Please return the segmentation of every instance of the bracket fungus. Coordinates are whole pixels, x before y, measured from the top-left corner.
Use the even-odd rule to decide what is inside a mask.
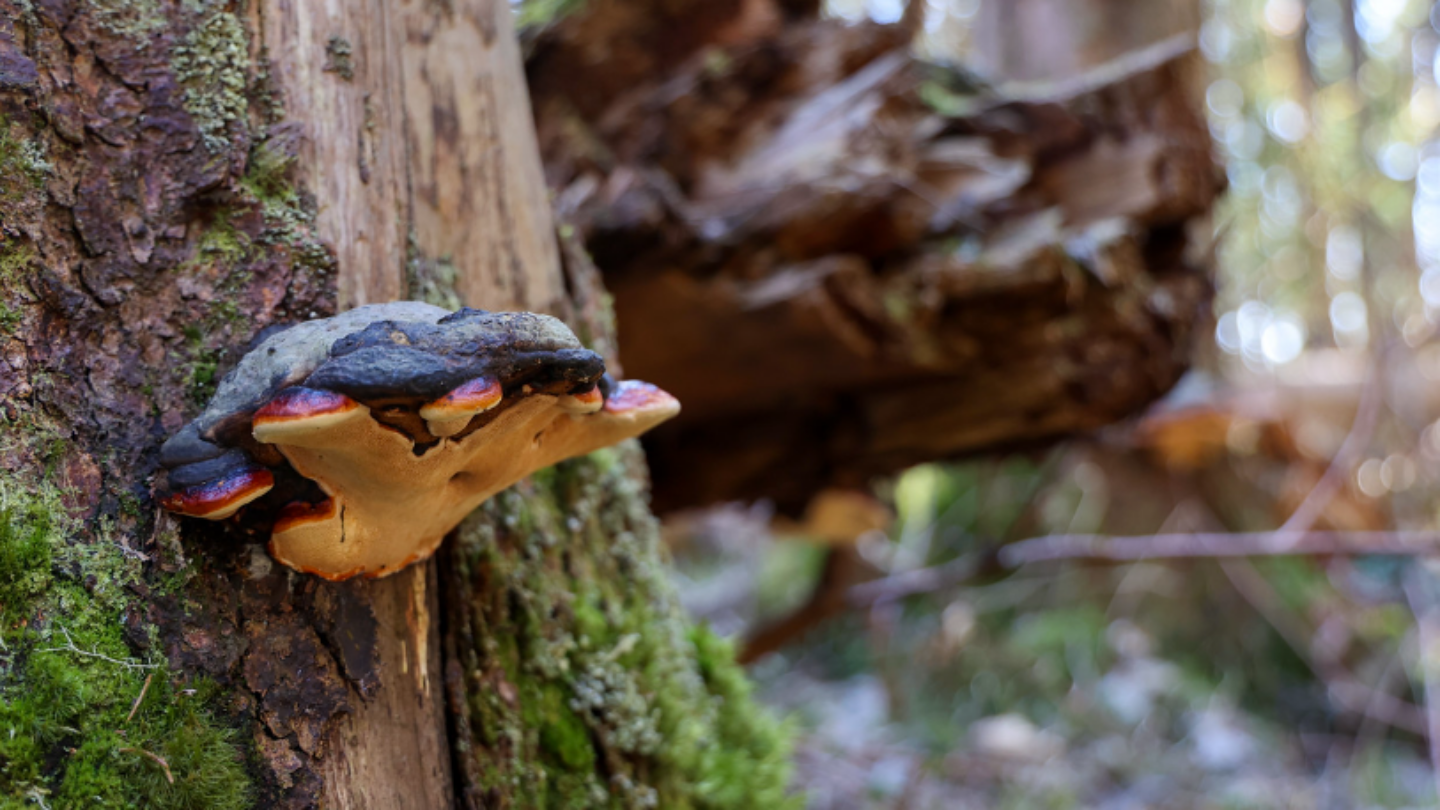
[[[269,547],[272,556],[289,567],[333,580],[385,576],[432,554],[449,531],[483,501],[538,469],[636,436],[679,412],[679,401],[654,386],[637,381],[612,382],[599,355],[584,348],[563,322],[541,314],[463,309],[455,313],[416,301],[364,306],[330,318],[299,323],[261,342],[223,379],[206,410],[163,445],[160,460],[168,475],[158,493],[163,507],[180,514],[215,520],[226,519],[248,504],[269,505],[274,519]]]

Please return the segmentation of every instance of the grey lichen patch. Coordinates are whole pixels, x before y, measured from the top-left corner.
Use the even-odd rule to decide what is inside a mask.
[[[243,121],[247,108],[246,86],[249,61],[247,39],[244,27],[239,18],[227,12],[216,12],[187,35],[183,43],[176,47],[172,63],[177,79],[185,89],[184,105],[199,127],[204,144],[212,152],[221,152],[229,141],[230,127]]]
[[[468,725],[476,748],[465,762],[469,777],[481,787],[521,798],[516,806],[584,808],[784,808],[796,802],[788,795],[788,732],[751,699],[748,682],[728,646],[703,628],[688,627],[665,572],[657,526],[632,475],[640,451],[633,443],[559,465],[484,506],[461,530],[452,558],[456,575],[503,589],[504,599],[482,590],[460,625],[482,642],[461,653],[470,674]]]
[[[36,254],[32,244],[0,236],[0,336],[9,335],[16,331],[23,319],[22,305],[31,303],[32,297],[25,282],[28,269]]]
[[[20,128],[11,122],[8,117],[0,116],[0,237],[16,233],[24,222],[32,218],[43,195],[46,179],[53,170],[43,141],[17,133]]]
[[[135,40],[137,50],[148,46],[152,34],[164,28],[166,21],[157,0],[90,0],[89,9],[92,17],[105,31],[123,38]]]
[[[335,73],[346,81],[352,81],[354,77],[354,68],[352,48],[351,43],[346,39],[338,35],[333,35],[328,40],[326,46],[327,61],[324,67],[324,71]]]
[[[409,234],[406,274],[408,297],[412,300],[418,300],[451,310],[458,310],[464,304],[456,288],[458,269],[448,257],[430,258],[420,250],[415,233]]]

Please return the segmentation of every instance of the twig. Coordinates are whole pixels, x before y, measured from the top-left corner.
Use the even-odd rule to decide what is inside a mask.
[[[1276,533],[1304,532],[1311,529],[1348,478],[1355,462],[1369,445],[1374,433],[1383,399],[1379,372],[1373,369],[1364,381],[1355,417],[1348,433],[1321,478]],[[1384,353],[1381,352],[1376,364],[1377,369],[1381,367]]]
[[[167,761],[158,755],[141,748],[131,747],[123,747],[116,750],[121,752],[130,753],[137,753],[150,759],[160,765],[164,772],[167,781],[173,785],[175,781],[173,775]]]
[[[159,664],[149,664],[117,659],[111,657],[92,650],[87,651],[77,647],[66,628],[59,626],[61,633],[65,636],[66,642],[65,646],[41,649],[36,652],[69,652],[86,657],[102,660],[129,669],[156,669]]]
[[[853,586],[846,592],[846,603],[857,608],[892,601],[911,595],[933,592],[964,583],[982,572],[984,559],[979,555],[966,555],[940,565],[912,570]]]
[[[1404,593],[1416,619],[1417,637],[1417,657],[1424,684],[1425,711],[1429,735],[1429,752],[1436,789],[1440,793],[1440,673],[1437,669],[1440,657],[1440,611],[1430,585],[1420,579],[1432,576],[1418,566],[1412,566],[1404,580]]]
[[[128,723],[136,714],[147,692],[153,678],[153,672],[146,677],[141,690],[134,702],[125,722]]]
[[[999,553],[1001,564],[1010,568],[1041,561],[1082,558],[1124,561],[1167,558],[1275,556],[1320,554],[1343,555],[1396,555],[1421,556],[1440,553],[1440,531],[1372,531],[1354,532],[1332,531],[1298,531],[1293,532],[1211,533],[1179,533],[1136,536],[1074,535],[1051,535],[1021,541],[1002,548]]]
[[[1424,714],[1420,707],[1367,686],[1336,662],[1319,660],[1313,655],[1305,638],[1306,630],[1285,607],[1268,582],[1246,559],[1223,559],[1218,564],[1242,598],[1270,624],[1286,643],[1324,684],[1331,695],[1342,708],[1351,713],[1420,735],[1430,733]]]
[[[1012,569],[1039,562],[1074,559],[1092,559],[1124,562],[1160,559],[1311,555],[1365,555],[1424,556],[1440,553],[1440,531],[1374,532],[1305,531],[1282,534],[1277,532],[1231,533],[1174,533],[1134,536],[1112,536],[1087,534],[1042,536],[1013,543],[998,550],[998,566],[994,555],[972,554],[935,566],[916,569],[853,586],[847,591],[847,601],[853,608],[958,586],[994,569]]]

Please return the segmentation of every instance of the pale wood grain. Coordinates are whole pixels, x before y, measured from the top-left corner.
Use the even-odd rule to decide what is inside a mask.
[[[387,24],[388,4],[375,0],[352,2],[299,2],[295,0],[267,0],[259,5],[258,28],[268,56],[271,76],[283,102],[286,120],[303,126],[297,178],[301,187],[313,194],[317,204],[316,229],[335,253],[340,270],[338,292],[341,309],[404,298],[404,265],[407,247],[405,152],[399,40],[395,24]],[[348,47],[351,75],[348,79],[337,67],[330,49]]]
[[[473,0],[451,4],[412,1],[403,4],[404,46],[404,92],[414,233],[420,249],[430,256],[450,259],[458,269],[457,290],[468,304],[490,308],[555,312],[564,293],[547,194],[543,178],[518,46],[505,3]]]
[[[506,4],[474,0],[447,3],[315,2],[265,0],[257,18],[289,119],[305,126],[300,182],[317,199],[319,235],[337,252],[341,308],[406,297],[405,264],[411,250],[455,264],[457,290],[467,304],[492,309],[557,310],[565,293],[518,49]],[[371,584],[368,588],[380,631],[376,648],[381,683],[369,699],[354,695],[354,712],[339,723],[322,762],[325,806],[337,808],[445,808],[455,803],[443,702],[434,561]],[[326,47],[337,36],[349,44],[352,77],[340,76]]]

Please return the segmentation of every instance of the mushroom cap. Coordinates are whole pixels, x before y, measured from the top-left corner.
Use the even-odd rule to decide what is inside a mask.
[[[206,410],[162,446],[161,461],[168,474],[159,494],[165,507],[184,514],[220,520],[275,489],[298,499],[281,509],[272,531],[271,554],[291,567],[333,579],[385,575],[432,553],[446,533],[483,500],[541,467],[632,437],[679,411],[678,401],[649,385],[631,382],[612,384],[604,376],[603,358],[585,348],[563,323],[549,316],[523,312],[495,313],[466,309],[454,313],[414,301],[361,307],[335,317],[298,324],[261,342],[223,379]]]

